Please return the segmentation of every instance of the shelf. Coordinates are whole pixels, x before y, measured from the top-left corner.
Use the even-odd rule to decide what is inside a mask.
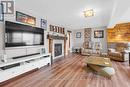
[[[18,59],[14,59],[10,58],[12,59],[7,59],[7,62],[4,62],[0,61],[0,67],[4,67],[12,65],[11,66],[14,64],[18,64],[16,63],[20,64],[18,66],[10,67],[7,69],[3,69],[5,70],[0,69],[0,82],[3,82],[10,79],[15,78],[15,77],[27,72],[32,71],[30,70],[38,69],[48,64],[52,65],[51,64],[51,54],[49,53],[45,54],[39,55],[41,54],[37,55],[35,55],[26,57],[22,57]]]
[[[49,35],[48,33],[47,38],[48,39],[56,39],[63,40],[68,38],[65,36],[61,36]]]
[[[40,58],[48,55],[51,56],[51,54],[49,52],[48,54],[38,55],[26,57],[21,58],[17,59],[8,59],[7,62],[4,62],[0,61],[0,67],[8,66],[9,65],[23,62],[35,59],[40,59]]]

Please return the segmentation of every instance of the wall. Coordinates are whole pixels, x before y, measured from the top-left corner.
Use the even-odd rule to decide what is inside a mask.
[[[102,50],[100,51],[104,52],[107,52],[107,39],[106,35],[107,37],[106,33],[107,35],[106,30],[107,27],[100,27],[98,28],[93,28],[92,31],[92,39],[91,37],[92,42],[101,42],[102,46]],[[104,30],[104,38],[94,38],[94,30]]]
[[[107,42],[112,42],[110,43],[117,42],[130,42],[130,21],[129,23],[115,24],[117,25],[113,27],[115,28],[108,28],[107,31]]]
[[[36,27],[40,27],[40,22],[41,18],[42,18],[46,19],[48,23],[48,28],[47,26],[48,29],[46,30],[45,30],[44,34],[45,32],[44,37],[44,42],[45,42],[43,47],[47,50],[45,51],[48,52],[48,46],[49,48],[48,44],[49,46],[48,42],[49,44],[47,37],[47,33],[49,32],[49,28],[49,24],[54,24],[55,26],[55,23],[54,23],[49,20],[48,19],[47,17],[42,14],[40,14],[35,11],[31,8],[24,6],[23,5],[20,0],[15,0],[15,11],[19,11],[35,17],[36,17]],[[4,50],[4,37],[3,39],[4,33],[4,23],[2,22],[0,22],[0,55],[4,53],[3,48]],[[16,22],[15,17],[15,13],[13,14],[6,14],[5,16],[5,20],[12,21],[12,22]],[[40,48],[42,46],[39,47],[40,46],[35,46],[33,47],[31,47],[31,48],[29,47],[18,48],[20,50],[16,50],[15,51],[16,48],[10,48],[7,50],[14,50],[14,53],[17,51],[17,52],[21,53],[19,52],[23,49],[26,50],[30,50],[28,49],[33,50],[31,49],[33,48],[36,49],[34,48],[38,47]],[[65,29],[67,30],[66,27]],[[10,51],[5,51],[8,52]],[[17,53],[16,55],[18,55]],[[13,56],[12,54],[11,56]]]
[[[129,17],[130,11],[130,3],[129,5],[130,1],[130,0],[115,0],[114,3],[113,11],[112,12],[110,21],[108,27],[111,28],[115,26],[117,24],[121,23],[130,22],[130,15]]]
[[[101,42],[102,46],[103,50],[102,48],[102,52],[107,52],[107,42],[106,35],[107,37],[106,32],[106,28],[108,27],[100,27],[96,28],[92,28],[92,34],[91,32],[92,36],[91,38],[92,42]],[[82,47],[84,40],[84,29],[76,29],[78,30],[73,30],[74,34],[73,32],[73,37],[74,39],[73,38],[74,44],[73,42],[73,47]],[[104,30],[104,38],[94,38],[94,30]],[[81,32],[82,36],[81,34],[81,38],[76,38],[76,32]]]
[[[47,46],[48,48],[48,43],[46,37],[47,31],[45,31],[44,39],[45,41],[44,46],[39,46],[25,47],[7,48],[4,50],[3,51],[4,47],[4,37],[3,39],[4,33],[4,24],[0,24],[2,25],[0,26],[2,29],[1,30],[2,36],[0,37],[1,41],[0,39],[1,43],[0,41],[1,46],[0,51],[1,49],[1,55],[3,53],[7,54],[7,57],[10,58],[16,56],[20,56],[25,55],[29,53],[33,53],[39,51],[39,50],[41,47],[46,48],[47,53],[48,51]],[[40,27],[40,21],[42,17],[43,16],[39,16],[34,10],[34,12],[31,10],[27,8],[25,10],[21,4],[20,6],[20,3],[16,1],[15,2],[15,10],[18,11],[28,14],[32,16],[36,17],[36,27]],[[8,21],[17,22],[15,20],[16,16],[15,18],[15,13],[13,14],[6,14],[5,17],[5,22],[7,20]]]
[[[4,23],[0,22],[0,54],[3,54],[3,24]]]
[[[76,29],[78,30],[73,30],[73,47],[82,47],[84,40],[84,29]],[[76,38],[76,34],[77,32],[81,32],[81,38]]]

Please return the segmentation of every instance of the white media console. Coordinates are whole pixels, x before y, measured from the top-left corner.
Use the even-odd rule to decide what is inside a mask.
[[[8,80],[17,76],[25,73],[34,69],[43,67],[44,66],[48,64],[51,64],[51,54],[49,53],[47,54],[42,54],[36,55],[25,57],[20,58],[16,59],[7,59],[7,62],[4,62],[0,61],[0,82],[2,82]],[[7,66],[13,65],[15,64],[17,65],[9,68],[4,68]]]

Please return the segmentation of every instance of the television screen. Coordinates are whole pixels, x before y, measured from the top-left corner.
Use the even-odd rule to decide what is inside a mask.
[[[31,33],[21,32],[9,32],[11,33],[6,33],[7,37],[6,35],[7,39],[6,40],[6,45],[7,47],[18,46],[27,46],[38,45],[42,45],[42,35],[40,34]]]
[[[12,33],[6,33],[8,34],[7,39],[8,37],[7,42],[8,44],[8,42],[11,43],[21,43],[22,41],[22,33],[20,32],[14,32]]]
[[[7,24],[6,23],[6,27],[5,40],[5,46],[8,47],[24,46],[28,46],[39,45],[44,45],[44,33],[38,28],[30,28],[30,29],[29,31],[28,27],[25,26],[23,30],[23,26],[21,30],[19,26],[17,30],[17,25],[14,26],[16,27],[12,27],[10,23],[11,28],[10,26],[9,29]],[[26,29],[27,27],[28,31]]]
[[[25,43],[27,45],[34,45],[34,43],[32,42],[34,42],[33,39],[34,41],[34,37],[35,35],[31,33],[23,33],[23,38],[22,39],[23,43]],[[40,44],[40,43],[39,42],[39,44]]]
[[[42,40],[42,36],[39,34],[35,34],[34,37],[34,43],[35,45],[40,44]]]

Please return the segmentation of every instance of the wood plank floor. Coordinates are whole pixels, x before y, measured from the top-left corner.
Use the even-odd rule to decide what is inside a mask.
[[[99,75],[93,74],[95,73],[89,72],[89,73],[84,70],[85,63],[84,62],[85,56],[83,56],[76,54],[70,54],[61,60],[56,62],[51,66],[47,66],[39,70],[14,81],[11,82],[5,85],[1,86],[0,87],[130,87],[130,67],[128,64],[128,62],[118,62],[112,61],[114,67],[116,71],[116,74],[110,79],[104,77]]]

